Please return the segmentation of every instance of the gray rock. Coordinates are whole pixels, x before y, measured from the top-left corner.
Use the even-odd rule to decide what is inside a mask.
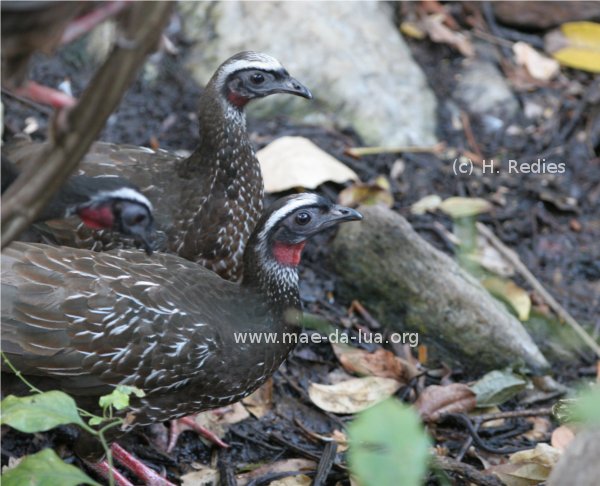
[[[404,218],[385,206],[360,207],[364,217],[363,221],[341,226],[333,243],[332,263],[345,284],[342,291],[348,298],[360,300],[384,324],[399,332],[418,332],[422,340],[443,359],[482,370],[525,364],[535,371],[546,371],[548,363],[520,322],[486,291],[477,280],[465,271],[451,258],[434,248],[419,236]]]
[[[547,486],[563,486],[567,485],[588,486],[598,486],[600,479],[600,428],[596,427],[588,430],[582,430],[568,446],[555,466],[547,482]]]
[[[453,97],[464,106],[470,113],[490,118],[494,118],[506,121],[510,120],[519,111],[519,104],[501,72],[490,62],[478,60],[465,60],[465,65],[460,73]]]
[[[179,5],[184,31],[189,38],[197,42],[191,54],[189,68],[199,83],[205,84],[217,66],[234,53],[244,50],[259,50],[274,55],[287,67],[289,71],[311,89],[317,101],[312,103],[283,96],[272,97],[254,105],[250,113],[256,116],[265,116],[283,112],[314,122],[316,113],[326,113],[340,126],[353,126],[369,144],[401,145],[410,144],[425,145],[435,143],[436,101],[421,70],[412,58],[395,25],[389,4],[380,2],[183,2]]]

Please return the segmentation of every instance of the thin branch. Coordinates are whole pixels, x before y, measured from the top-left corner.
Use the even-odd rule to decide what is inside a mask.
[[[561,319],[567,323],[594,352],[600,359],[600,346],[586,331],[553,297],[543,286],[521,261],[519,257],[513,250],[509,248],[486,226],[480,223],[476,223],[476,227],[481,234],[488,239],[492,246],[498,250],[515,268],[526,280],[531,286],[544,300]]]
[[[445,145],[442,141],[432,146],[409,146],[387,147],[383,146],[371,147],[355,147],[349,148],[344,152],[349,156],[357,158],[367,155],[373,155],[393,153],[400,153],[404,152],[411,153],[440,153],[445,149]]]
[[[465,463],[457,461],[449,457],[443,456],[434,456],[433,464],[444,471],[454,473],[467,480],[468,482],[484,486],[501,486],[504,484],[495,476],[486,474]]]
[[[27,227],[75,168],[103,127],[107,118],[117,106],[126,88],[130,85],[146,56],[157,44],[173,4],[164,2],[132,2],[124,22],[124,32],[118,39],[110,56],[93,78],[77,105],[69,111],[59,112],[55,121],[55,132],[48,146],[37,160],[29,161],[19,178],[11,185],[2,198],[1,218],[2,226],[1,247],[5,247]]]

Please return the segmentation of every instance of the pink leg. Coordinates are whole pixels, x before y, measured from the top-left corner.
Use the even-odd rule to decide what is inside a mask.
[[[105,20],[121,12],[128,3],[124,1],[109,1],[99,5],[90,12],[70,22],[69,24],[63,33],[61,40],[61,44],[66,44],[76,39],[86,33],[90,31],[96,26]]]
[[[228,444],[218,437],[212,432],[196,423],[194,416],[187,416],[180,419],[170,421],[169,444],[168,442],[167,452],[170,452],[175,446],[179,436],[184,430],[193,430],[211,442],[222,448],[229,448]]]
[[[77,101],[75,98],[60,91],[39,84],[33,81],[28,81],[21,87],[14,90],[15,94],[25,97],[41,104],[48,105],[58,109],[71,107],[75,105]]]
[[[111,448],[113,458],[142,480],[146,486],[174,486],[173,484],[137,459],[116,443],[112,443]]]

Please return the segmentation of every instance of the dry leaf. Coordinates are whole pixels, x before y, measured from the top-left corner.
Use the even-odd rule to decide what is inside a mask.
[[[443,415],[449,413],[466,413],[472,410],[476,407],[476,399],[475,394],[467,385],[459,383],[456,383],[444,386],[432,385],[426,388],[420,395],[415,404],[424,421],[436,421]]]
[[[416,215],[420,215],[424,214],[429,211],[433,211],[439,207],[442,202],[441,196],[437,195],[429,195],[422,198],[418,201],[411,205],[411,213]]]
[[[546,417],[539,416],[541,417],[529,417],[525,419],[533,425],[532,429],[528,431],[523,434],[524,437],[535,442],[538,442],[546,439],[548,432],[551,428],[551,424],[550,420]]]
[[[525,321],[529,319],[531,307],[531,299],[528,292],[510,280],[508,280],[496,277],[489,277],[482,281],[483,286],[493,295],[507,302],[516,312],[518,317],[521,321]]]
[[[400,32],[406,36],[420,40],[425,39],[426,33],[421,29],[419,25],[413,22],[407,21],[403,21],[400,25]]]
[[[566,66],[582,70],[596,73],[600,73],[600,23],[581,21],[583,22],[571,22],[563,24],[559,29],[551,32],[545,38],[545,48],[557,61]]]
[[[489,240],[482,235],[478,234],[476,243],[477,245],[477,252],[469,255],[469,258],[478,263],[484,268],[489,271],[503,277],[509,277],[514,275],[514,268],[512,264],[506,260],[496,248],[490,244]]]
[[[431,40],[437,43],[442,43],[447,44],[457,49],[464,57],[474,57],[475,51],[472,44],[466,35],[460,32],[453,31],[444,24],[444,14],[432,14],[423,19],[422,24],[429,36]]]
[[[260,163],[266,192],[274,193],[296,188],[314,189],[325,182],[331,181],[341,183],[351,180],[358,181],[359,179],[356,173],[320,148],[309,140],[303,137],[280,137],[256,153]]]
[[[256,418],[260,418],[267,414],[272,407],[272,398],[273,382],[271,377],[260,388],[253,393],[242,400],[243,404],[250,413]]]
[[[219,483],[219,478],[218,471],[215,469],[204,467],[205,468],[185,474],[180,478],[182,482],[182,486],[217,486]]]
[[[487,472],[492,472],[498,476],[503,482],[509,486],[525,486],[534,485],[546,481],[556,463],[560,457],[560,451],[545,443],[539,443],[535,448],[514,453],[509,458],[509,463],[490,468]]]
[[[327,385],[312,383],[309,387],[309,395],[314,404],[323,410],[330,412],[341,414],[346,414],[357,413],[370,407],[394,394],[400,388],[401,383],[393,379],[377,377],[365,377],[363,378],[356,378],[332,385]]]
[[[477,381],[470,386],[470,389],[474,391],[477,397],[477,403],[478,407],[487,407],[501,404],[508,400],[524,389],[528,383],[524,379],[510,371],[506,370],[494,370],[487,373]]]
[[[556,76],[560,70],[560,66],[558,62],[541,54],[528,44],[524,42],[516,42],[513,46],[513,52],[515,56],[515,60],[518,65],[525,66],[530,75],[537,80],[548,81]]]
[[[438,208],[453,218],[457,218],[473,216],[492,210],[492,204],[486,200],[481,198],[451,197],[442,201]]]
[[[305,475],[297,475],[295,476],[291,476],[280,479],[269,483],[270,486],[310,486],[312,482],[311,478]]]
[[[341,191],[338,197],[339,204],[346,206],[355,207],[359,205],[373,205],[382,204],[390,208],[394,205],[394,200],[390,190],[390,185],[387,179],[383,176],[379,176],[374,181],[367,183],[358,182],[348,187]]]
[[[561,425],[554,430],[551,437],[551,445],[558,450],[562,452],[564,451],[575,437],[575,433],[569,426],[565,425]]]
[[[304,459],[287,459],[264,465],[257,468],[250,472],[237,475],[236,478],[238,486],[244,486],[255,479],[269,474],[298,471],[306,471],[304,472],[314,471],[317,467],[316,462]]]
[[[419,374],[418,370],[411,364],[407,361],[400,358],[390,351],[380,348],[372,353],[346,345],[331,343],[332,347],[336,356],[346,371],[361,375],[369,375],[395,379],[403,383],[407,383],[411,379]]]

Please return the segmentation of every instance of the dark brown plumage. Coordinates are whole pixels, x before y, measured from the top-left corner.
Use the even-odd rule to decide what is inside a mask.
[[[247,132],[244,109],[247,102],[277,93],[286,93],[311,98],[310,91],[290,76],[277,60],[265,54],[252,52],[242,52],[225,61],[217,70],[202,95],[199,110],[201,133],[199,146],[186,160],[165,152],[103,143],[96,144],[80,166],[85,175],[119,175],[136,184],[156,206],[155,216],[158,228],[164,235],[158,250],[171,252],[189,260],[197,262],[230,280],[239,280],[242,273],[242,258],[244,247],[262,212],[263,204],[263,182],[259,164]],[[55,240],[58,244],[98,250],[104,250],[123,245],[107,234],[94,235],[84,228],[67,227],[63,224],[55,229],[49,224],[47,231],[55,234]],[[7,149],[12,160],[28,158],[41,146],[27,144]]]
[[[283,334],[294,335],[299,331],[300,305],[296,264],[306,240],[316,233],[341,222],[361,219],[360,214],[351,209],[337,206],[314,194],[303,194],[278,200],[262,217],[251,237],[244,255],[244,275],[241,285],[226,281],[202,267],[174,255],[158,254],[149,259],[140,253],[121,250],[101,253],[36,244],[13,243],[2,256],[2,349],[16,367],[41,388],[59,388],[74,395],[82,406],[95,409],[99,396],[108,393],[118,384],[134,385],[145,391],[146,397],[133,399],[129,412],[135,415],[134,425],[163,421],[235,402],[259,387],[279,366],[295,344],[293,338],[286,340]],[[257,333],[263,342],[251,342],[251,332]],[[266,342],[272,335],[278,342]]]

